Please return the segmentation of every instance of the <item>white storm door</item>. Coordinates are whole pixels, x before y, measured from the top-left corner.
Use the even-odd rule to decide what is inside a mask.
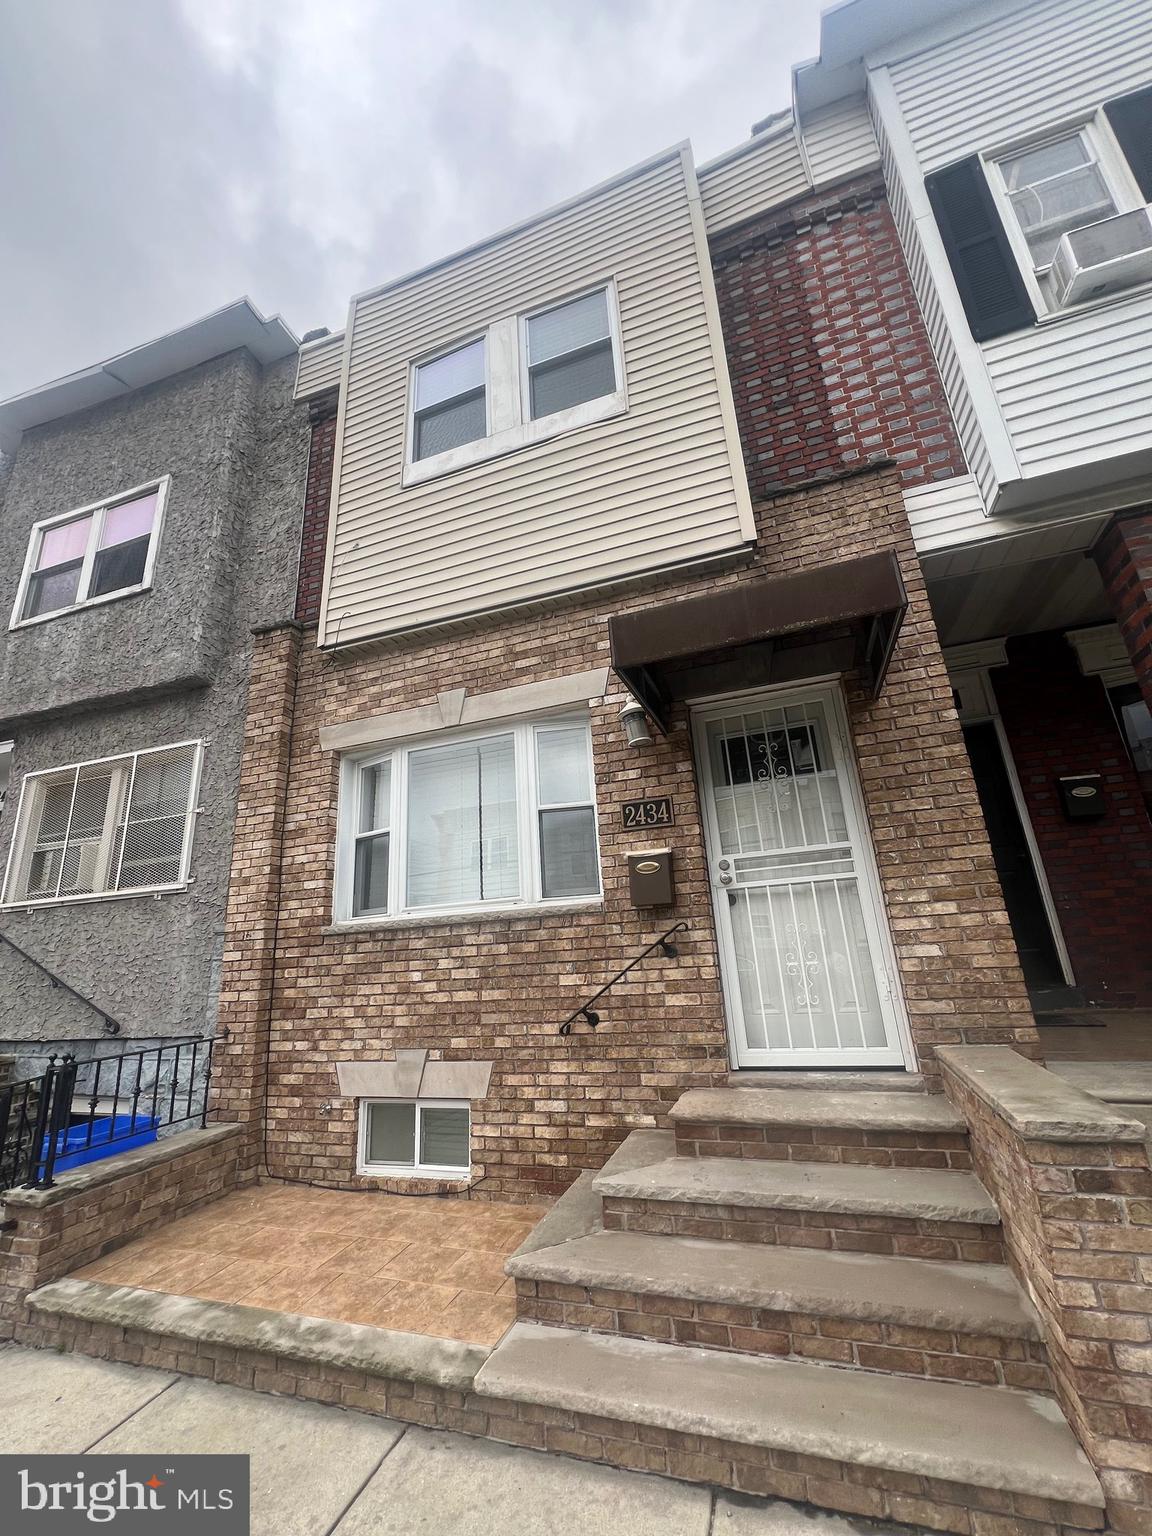
[[[900,1022],[885,964],[882,906],[876,888],[841,734],[838,697],[828,690],[771,695],[701,709],[694,719],[719,940],[735,1063],[744,1067],[904,1065]]]

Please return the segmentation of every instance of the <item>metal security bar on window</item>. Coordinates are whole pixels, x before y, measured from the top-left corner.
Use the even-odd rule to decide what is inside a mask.
[[[185,883],[199,772],[200,746],[194,742],[27,775],[25,779],[5,898],[7,905],[53,901],[174,887]]]

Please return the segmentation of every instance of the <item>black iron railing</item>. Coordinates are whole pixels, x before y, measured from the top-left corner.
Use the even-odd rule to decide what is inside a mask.
[[[609,981],[593,994],[560,1025],[558,1031],[561,1036],[570,1034],[574,1023],[581,1018],[594,1030],[600,1022],[600,1013],[592,1006],[654,951],[660,950],[666,958],[675,958],[679,952],[677,946],[669,942],[674,934],[687,931],[688,923],[681,921],[668,930],[644,949]]]
[[[206,1120],[213,1041],[191,1038],[118,1055],[79,1060],[71,1055],[51,1055],[41,1077],[0,1085],[0,1188],[49,1188],[56,1173],[152,1141],[163,1128],[194,1122],[203,1125]]]
[[[100,1005],[81,993],[34,956],[25,950],[4,932],[0,930],[0,942],[26,961],[47,978],[52,988],[62,990],[99,1016],[106,1033],[115,1036],[121,1033],[122,1027],[119,1021]]]

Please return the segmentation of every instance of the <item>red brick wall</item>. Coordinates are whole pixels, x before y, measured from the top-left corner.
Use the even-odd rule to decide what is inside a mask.
[[[781,486],[856,467],[881,457],[896,460],[906,483],[917,484],[965,473],[965,465],[880,180],[868,176],[839,189],[835,199],[816,195],[713,241],[713,264],[746,463],[753,497],[768,495]]]
[[[310,419],[312,431],[301,535],[301,544],[295,616],[302,623],[315,622],[319,619],[336,439],[337,411],[337,396],[335,392],[311,402]]]
[[[1149,942],[1148,900],[1152,882],[1152,830],[1137,778],[1100,679],[1081,675],[1074,652],[1061,633],[1014,638],[1008,642],[1009,665],[990,674],[1077,982],[1092,1002],[1117,1006],[1152,1005],[1152,946]],[[1103,773],[1108,805],[1107,815],[1099,821],[1068,822],[1062,813],[1056,781],[1061,774]]]
[[[1145,699],[1152,709],[1152,509],[1145,508],[1118,514],[1093,551],[1108,593],[1112,608],[1123,635]]]
[[[280,812],[273,803],[282,761],[281,711],[291,688],[291,653],[279,635],[264,636],[254,670],[244,783],[264,783],[269,793],[239,818],[220,1020],[230,1032],[221,1065],[222,1113],[259,1115],[257,1058],[268,1040],[266,1165],[278,1175],[354,1184],[356,1105],[336,1095],[335,1061],[389,1057],[396,1048],[423,1047],[448,1058],[495,1061],[490,1097],[473,1107],[477,1193],[529,1198],[560,1191],[584,1168],[598,1167],[632,1126],[656,1123],[685,1088],[719,1081],[727,1066],[726,1038],[690,743],[682,714],[669,737],[641,750],[626,747],[617,718],[624,696],[618,684],[591,711],[605,889],[603,906],[587,911],[473,916],[331,932],[338,761],[319,745],[319,727],[430,703],[449,687],[478,693],[607,665],[607,615],[888,546],[898,553],[911,605],[880,700],[848,687],[849,716],[908,1013],[925,1070],[937,1042],[1036,1040],[896,474],[882,469],[786,495],[759,507],[760,550],[741,570],[664,577],[640,591],[588,598],[552,612],[494,619],[474,633],[411,639],[402,649],[318,654],[306,637],[301,653],[286,796],[275,974],[269,1013],[266,976],[251,943],[274,930],[267,907],[276,902],[265,863]],[[674,796],[678,900],[674,909],[639,912],[628,902],[624,854],[639,845],[620,825],[619,802],[658,793]],[[604,1002],[600,1031],[559,1038],[555,1029],[564,1016],[662,930],[680,918],[691,926],[675,962],[654,958]]]

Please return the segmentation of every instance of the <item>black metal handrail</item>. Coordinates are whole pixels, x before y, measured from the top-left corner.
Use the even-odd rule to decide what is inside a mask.
[[[122,1024],[104,1008],[80,992],[59,976],[41,961],[26,951],[7,934],[0,930],[0,941],[29,963],[47,977],[52,987],[61,989],[100,1016],[106,1032],[114,1037],[122,1032]]]
[[[594,1031],[600,1022],[600,1015],[592,1006],[625,976],[658,948],[666,958],[675,958],[679,952],[677,947],[669,942],[673,934],[688,930],[687,922],[681,921],[651,943],[600,989],[593,994],[560,1025],[558,1031],[559,1035],[569,1035],[576,1020],[583,1018]]]
[[[161,1128],[197,1121],[206,1124],[213,1040],[189,1038],[118,1055],[78,1060],[70,1054],[51,1055],[41,1077],[0,1085],[0,1190],[16,1187],[51,1188],[59,1164],[68,1167],[95,1160],[120,1144],[154,1139]]]

